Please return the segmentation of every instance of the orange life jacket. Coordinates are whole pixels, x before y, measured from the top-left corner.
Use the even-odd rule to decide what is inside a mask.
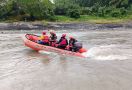
[[[48,43],[49,41],[49,36],[47,35],[43,35],[41,38],[43,42],[44,42]]]

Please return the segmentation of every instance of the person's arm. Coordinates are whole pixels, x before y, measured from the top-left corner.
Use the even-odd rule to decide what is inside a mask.
[[[75,38],[74,41],[73,40],[72,45],[76,45],[75,44],[77,41]]]
[[[58,42],[58,44],[62,41],[62,37]]]

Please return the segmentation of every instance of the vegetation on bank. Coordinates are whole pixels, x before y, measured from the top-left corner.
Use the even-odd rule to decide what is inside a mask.
[[[77,19],[68,17],[69,16],[62,16],[58,15],[60,16],[55,16],[56,20],[56,22],[65,22],[66,23],[71,22],[69,23],[73,22],[77,23],[75,22],[87,22],[100,24],[111,23],[120,23],[132,20],[132,15],[131,15],[124,17],[117,17],[119,18],[115,17],[117,18],[113,17],[103,17],[93,16],[85,15],[81,15],[80,18]]]
[[[132,0],[54,0],[54,3],[52,3],[48,0],[1,0],[0,3],[0,20],[3,21],[26,21],[44,20],[49,21],[68,22],[85,22],[102,23],[116,23],[121,22],[132,19]]]

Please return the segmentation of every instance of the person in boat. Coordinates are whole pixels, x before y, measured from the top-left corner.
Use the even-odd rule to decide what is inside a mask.
[[[54,47],[56,42],[57,37],[55,32],[53,30],[51,31],[50,32],[50,36],[49,41],[49,45]]]
[[[57,44],[59,45],[57,47],[62,49],[66,49],[66,47],[68,44],[68,40],[66,38],[66,34],[62,34],[61,38],[60,39]]]
[[[69,39],[69,45],[67,47],[68,50],[71,51],[77,51],[73,49],[75,49],[75,42],[77,42],[77,41],[74,37],[70,36]]]
[[[69,45],[67,46],[67,50],[74,52],[77,52],[82,53],[87,51],[88,50],[84,49],[82,43],[77,41],[74,37],[70,36],[69,39],[70,37],[69,41]]]
[[[41,33],[43,34],[40,36],[40,40],[38,40],[38,43],[44,45],[49,45],[49,36],[45,34],[47,33],[45,31]]]
[[[75,52],[82,52],[82,47],[83,47],[82,43],[77,41],[76,43],[75,41],[73,48],[72,46],[72,51]]]

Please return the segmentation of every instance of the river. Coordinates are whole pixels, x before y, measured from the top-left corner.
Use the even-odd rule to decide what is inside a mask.
[[[56,53],[46,52],[43,53],[34,51],[24,45],[21,37],[26,33],[41,34],[41,30],[36,30],[38,31],[32,30],[28,31],[24,30],[17,30],[13,31],[9,30],[1,30],[0,33],[0,90],[131,90],[132,82],[132,29],[115,29],[111,30],[67,30],[61,30],[56,31],[58,37],[63,33],[67,33],[68,36],[72,35],[82,42],[83,42],[84,47],[88,49],[88,52],[85,54],[88,58],[83,58],[71,56],[61,55]]]

